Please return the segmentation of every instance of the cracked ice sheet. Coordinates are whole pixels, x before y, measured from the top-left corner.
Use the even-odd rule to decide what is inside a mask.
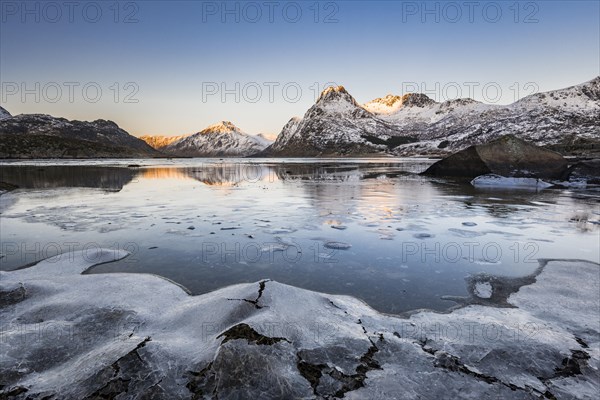
[[[347,398],[436,398],[454,396],[464,398],[536,398],[547,391],[559,398],[585,398],[598,391],[599,343],[599,298],[599,265],[580,261],[550,261],[541,269],[535,283],[523,287],[507,301],[516,308],[500,308],[472,305],[444,314],[421,311],[404,318],[380,314],[355,298],[313,292],[273,282],[234,285],[202,296],[191,297],[180,287],[158,276],[123,273],[80,275],[91,266],[125,257],[124,251],[96,250],[51,258],[29,268],[0,274],[0,325],[4,328],[0,348],[0,374],[5,394],[20,387],[28,391],[8,398],[21,398],[38,393],[55,394],[63,398],[87,398],[107,390],[123,399],[143,394],[157,398],[192,398],[192,392],[222,398],[248,397],[265,398],[330,396],[343,387]],[[269,346],[238,339],[225,342],[218,335],[243,322],[265,337],[282,337],[287,340]],[[572,351],[583,351],[591,357],[576,376],[556,375]],[[300,358],[312,366],[325,365],[334,375],[323,375],[313,388],[295,363]],[[364,358],[375,345],[372,357],[380,368],[369,367],[364,381],[353,377],[365,364]],[[228,386],[215,384],[214,378]],[[346,388],[338,379],[346,379]]]
[[[496,308],[480,306],[470,306],[445,314],[422,312],[414,314],[406,321],[395,326],[389,324],[389,320],[380,316],[373,317],[362,316],[364,324],[379,330],[397,330],[403,338],[425,341],[427,346],[458,356],[471,369],[524,389],[531,388],[543,393],[550,387],[549,393],[553,393],[553,387],[565,386],[569,388],[557,398],[588,398],[586,394],[592,389],[597,393],[600,388],[600,342],[600,270],[598,264],[584,261],[543,261],[544,267],[534,284],[521,287],[518,292],[510,296],[508,302],[517,308]],[[564,359],[571,356],[571,350],[583,350],[591,356],[585,375],[565,379],[555,378],[555,369],[560,367]],[[370,385],[356,392],[357,396],[371,397],[379,393],[386,384],[381,382],[370,392]],[[576,338],[583,339],[588,348],[583,348]],[[546,386],[539,378],[550,379]]]

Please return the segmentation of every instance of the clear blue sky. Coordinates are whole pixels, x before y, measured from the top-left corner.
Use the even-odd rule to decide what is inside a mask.
[[[261,1],[255,2],[127,1],[74,1],[74,6],[58,3],[7,1],[0,2],[0,80],[3,84],[0,104],[12,113],[46,113],[73,119],[111,119],[134,135],[193,133],[219,120],[230,120],[249,133],[277,133],[290,117],[303,114],[315,99],[315,95],[328,81],[344,85],[360,103],[389,93],[400,94],[418,88],[437,100],[471,96],[477,99],[504,105],[533,91],[546,91],[581,83],[600,74],[600,1],[472,2],[470,7],[463,2],[313,2]],[[125,102],[129,93],[137,103]],[[222,99],[222,88],[231,92]],[[103,91],[96,97],[97,86]]]

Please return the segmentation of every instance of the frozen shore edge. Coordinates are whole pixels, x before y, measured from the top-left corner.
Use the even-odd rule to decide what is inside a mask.
[[[127,257],[124,251],[100,250],[62,254],[25,269],[0,273],[0,399],[89,399],[102,398],[135,399],[258,398],[329,398],[333,397],[382,399],[453,398],[493,399],[500,398],[594,398],[600,390],[600,264],[581,260],[540,260],[540,267],[531,277],[512,279],[487,276],[472,277],[467,283],[471,295],[462,306],[446,314],[420,310],[403,317],[381,314],[356,298],[314,292],[271,281],[235,285],[199,296],[191,296],[180,286],[158,276],[139,274],[81,274],[93,266]]]

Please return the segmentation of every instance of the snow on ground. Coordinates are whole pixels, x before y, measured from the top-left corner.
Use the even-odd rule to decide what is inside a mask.
[[[335,396],[353,399],[522,398],[592,398],[600,389],[600,297],[600,265],[591,262],[571,260],[542,261],[535,275],[523,278],[478,278],[464,306],[444,315],[423,310],[404,317],[380,314],[355,298],[313,292],[270,281],[236,285],[199,296],[190,296],[182,287],[157,276],[124,273],[102,274],[82,274],[91,266],[124,258],[124,251],[91,249],[86,252],[65,253],[25,269],[0,273],[0,397],[7,398],[138,398],[170,399],[175,398],[327,398]]]

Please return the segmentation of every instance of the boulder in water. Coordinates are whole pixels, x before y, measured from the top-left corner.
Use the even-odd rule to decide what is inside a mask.
[[[558,179],[567,172],[567,160],[558,153],[531,144],[512,135],[507,135],[485,144],[471,146],[437,162],[427,169],[423,174],[434,176],[450,176],[472,178],[482,175],[493,174],[509,177],[524,177],[554,179]]]

